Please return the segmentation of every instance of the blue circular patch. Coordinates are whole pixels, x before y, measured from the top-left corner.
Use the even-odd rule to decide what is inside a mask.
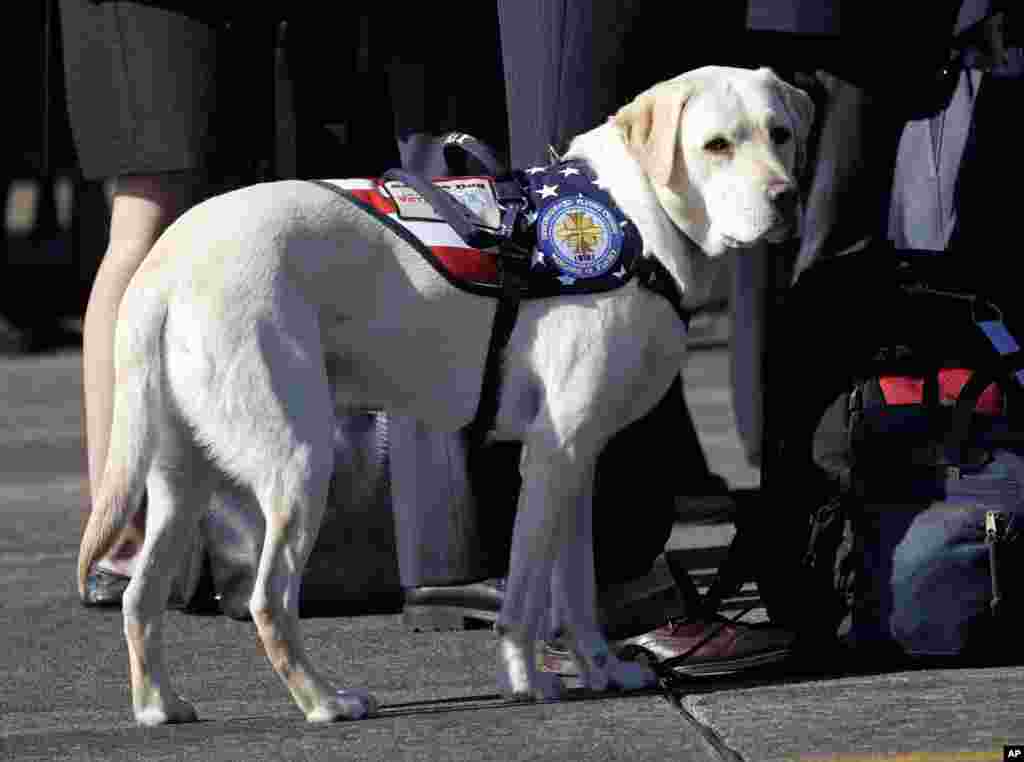
[[[586,279],[598,277],[606,273],[616,264],[622,251],[624,235],[619,223],[612,211],[606,206],[592,198],[578,194],[554,202],[541,211],[537,226],[539,248],[549,261],[566,276],[575,279]]]

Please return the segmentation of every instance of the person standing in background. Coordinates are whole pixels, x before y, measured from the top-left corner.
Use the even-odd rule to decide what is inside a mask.
[[[781,291],[815,261],[864,248],[872,242],[886,240],[895,157],[904,123],[923,114],[935,114],[946,106],[957,78],[948,68],[954,35],[985,0],[917,0],[883,8],[879,3],[836,0],[808,3],[797,0],[749,0],[746,22],[749,55],[759,56],[761,63],[794,73],[818,101],[817,125],[809,157],[802,236],[796,247],[764,247],[736,260],[731,301],[733,313],[732,376],[737,427],[749,461],[761,467],[765,428],[765,389],[772,385],[763,375],[771,320],[768,290]],[[881,54],[866,57],[863,52],[869,46]],[[777,440],[781,430],[766,435]],[[966,13],[957,24],[962,5]]]
[[[646,87],[713,61],[712,50],[726,30],[742,28],[741,4],[707,13],[708,28],[700,35],[714,43],[688,45],[685,59],[678,55],[678,38],[667,33],[695,15],[661,8],[655,21],[641,4],[624,0],[577,2],[499,0],[498,16],[509,125],[510,164],[514,167],[548,165],[572,137],[597,126]],[[692,662],[714,662],[724,670],[749,658],[782,652],[790,637],[776,628],[752,629],[703,620],[694,607],[692,585],[670,596],[631,589],[631,583],[644,579],[666,543],[677,516],[677,498],[687,495],[723,494],[728,486],[710,471],[684,399],[679,378],[655,409],[612,439],[598,461],[593,507],[596,574],[605,621],[617,638],[655,647],[661,655],[679,654],[708,639],[693,656]],[[434,518],[417,525],[398,516],[400,555],[408,614],[412,609],[422,626],[446,627],[465,619],[493,620],[501,601],[500,577],[505,573],[517,491],[519,446],[498,444],[477,458],[470,478],[478,501],[465,501],[459,509],[452,502],[438,501]],[[556,672],[571,669],[571,658],[554,642],[544,652],[545,665]],[[644,512],[628,515],[622,508],[643,500]],[[398,501],[396,511],[416,512],[411,502]],[[683,613],[697,617],[694,621],[681,622]],[[452,541],[459,529],[464,537]]]
[[[81,171],[85,178],[110,181],[110,239],[91,289],[83,326],[83,372],[89,493],[95,497],[103,475],[111,426],[114,382],[114,332],[120,300],[130,280],[162,231],[182,212],[211,192],[210,180],[222,173],[215,161],[226,161],[232,135],[220,125],[230,111],[217,109],[225,94],[220,88],[225,61],[220,52],[226,19],[215,12],[186,12],[143,2],[92,2],[88,0],[60,0],[61,24],[68,108]],[[99,562],[90,573],[83,601],[86,605],[118,604],[133,570],[134,559],[143,539],[145,513],[143,509],[107,557]]]

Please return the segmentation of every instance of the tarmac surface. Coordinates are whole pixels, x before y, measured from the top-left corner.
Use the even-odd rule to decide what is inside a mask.
[[[789,675],[706,681],[670,701],[658,692],[588,697],[575,693],[560,702],[509,705],[494,695],[494,639],[490,632],[413,633],[395,613],[304,620],[304,634],[312,655],[343,685],[372,689],[383,704],[379,717],[321,727],[305,723],[259,648],[253,625],[219,617],[167,614],[165,634],[169,667],[180,693],[196,704],[200,723],[150,730],[132,723],[120,613],[88,610],[79,606],[73,582],[84,490],[80,354],[69,350],[41,356],[0,356],[0,759],[35,760],[523,760],[750,760],[1001,760],[1003,743],[1024,742],[1024,668],[930,670],[801,680]],[[755,487],[758,475],[743,460],[731,414],[727,350],[715,346],[692,353],[686,371],[688,398],[713,468],[737,487]],[[690,560],[696,572],[714,560],[732,535],[730,525],[679,523],[670,547]]]

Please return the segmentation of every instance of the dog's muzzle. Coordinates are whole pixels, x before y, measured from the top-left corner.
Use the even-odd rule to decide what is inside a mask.
[[[794,184],[786,182],[774,184],[768,187],[767,193],[769,200],[782,223],[791,227],[795,224],[800,204],[799,192]]]

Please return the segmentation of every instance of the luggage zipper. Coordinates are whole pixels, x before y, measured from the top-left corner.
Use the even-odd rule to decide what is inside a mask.
[[[989,553],[990,571],[992,586],[992,597],[990,606],[993,617],[999,617],[1002,599],[999,583],[998,568],[998,554],[997,549],[1005,535],[1007,514],[1000,511],[987,511],[985,515],[985,532]]]

